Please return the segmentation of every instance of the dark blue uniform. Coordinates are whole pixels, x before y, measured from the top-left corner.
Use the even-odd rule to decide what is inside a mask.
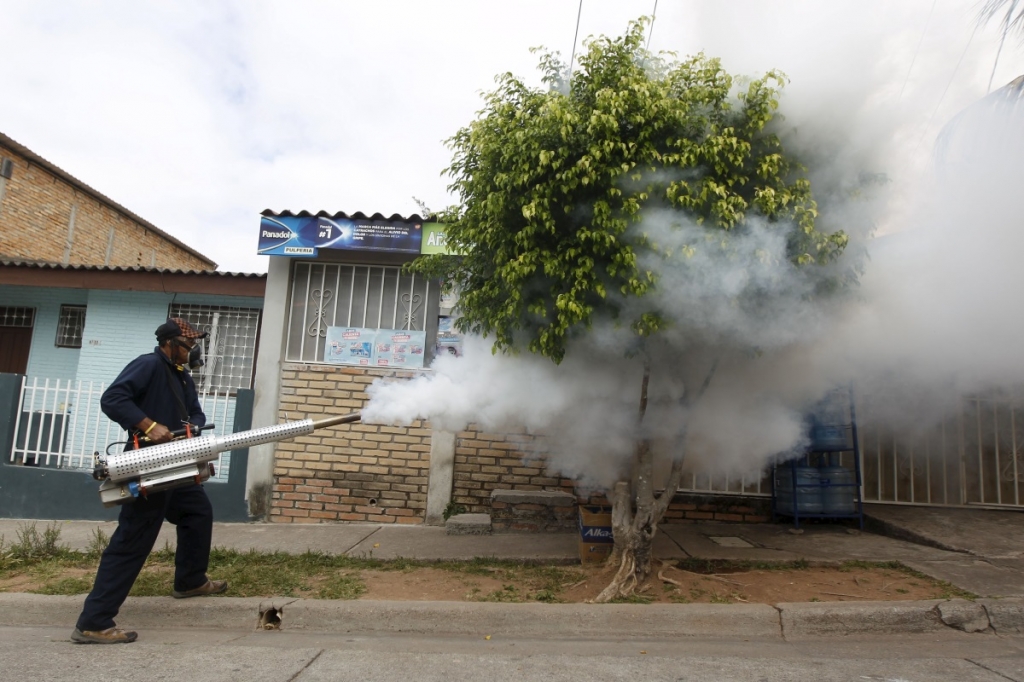
[[[87,598],[77,624],[79,630],[100,631],[114,626],[114,619],[153,548],[164,518],[177,526],[174,591],[187,591],[205,584],[212,536],[212,507],[202,485],[192,485],[152,494],[121,507],[118,526],[102,556],[92,591]],[[138,357],[126,366],[101,397],[101,409],[111,419],[130,432],[135,425],[147,417],[173,430],[181,428],[184,416],[192,425],[201,426],[206,422],[193,380],[188,370],[178,368],[157,348],[155,352]]]

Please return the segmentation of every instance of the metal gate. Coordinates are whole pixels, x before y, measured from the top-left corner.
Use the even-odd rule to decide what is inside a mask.
[[[863,501],[869,503],[945,506],[982,506],[1024,508],[1024,400],[1011,393],[963,398],[954,412],[941,421],[912,434],[903,429],[866,422],[858,423],[860,445]],[[763,472],[700,471],[685,475],[680,486],[680,492],[721,495],[769,496],[771,483]],[[843,453],[840,465],[853,468],[852,453]],[[858,405],[858,414],[865,411]]]
[[[969,397],[961,400],[956,413],[916,435],[901,434],[891,427],[864,424],[860,426],[865,502],[881,502],[894,504],[942,505],[1024,506],[1024,462],[1020,459],[1024,444],[1024,405],[1012,394]]]

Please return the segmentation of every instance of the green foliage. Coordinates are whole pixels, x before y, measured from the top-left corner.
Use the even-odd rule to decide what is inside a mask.
[[[446,521],[453,516],[467,513],[467,508],[463,505],[457,503],[453,501],[450,501],[443,511],[443,519]]]
[[[495,351],[524,347],[560,363],[570,338],[585,331],[597,318],[610,317],[642,338],[681,320],[665,320],[657,309],[634,311],[622,320],[624,299],[641,298],[658,287],[658,273],[640,266],[642,254],[653,251],[684,268],[696,248],[717,247],[728,250],[730,234],[745,231],[755,216],[785,232],[790,266],[828,263],[839,255],[848,241],[844,233],[824,234],[814,228],[818,211],[808,182],[771,129],[785,77],[776,70],[742,84],[723,70],[719,61],[701,54],[676,63],[644,50],[644,21],[637,21],[619,39],[593,38],[568,82],[558,55],[541,51],[540,66],[547,89],[529,87],[510,73],[500,75],[479,116],[447,141],[454,154],[448,172],[459,203],[436,216],[447,224],[448,245],[461,256],[429,255],[417,259],[411,269],[440,279],[459,292],[460,330],[495,337]],[[674,251],[660,246],[638,226],[644,214],[661,211],[676,225],[700,225],[712,239],[709,244],[691,244]]]
[[[86,555],[91,558],[99,558],[108,545],[110,539],[99,527],[95,527],[86,550]]]

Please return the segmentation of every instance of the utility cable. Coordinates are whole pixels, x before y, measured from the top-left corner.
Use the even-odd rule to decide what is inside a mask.
[[[649,30],[649,34],[647,44],[644,51],[649,51],[651,39],[653,32],[653,28],[656,17],[657,5],[657,0],[655,0],[651,20],[651,25]]]
[[[580,0],[579,4],[577,20],[573,46],[569,67],[568,75],[571,82],[571,77],[574,60],[578,37],[580,22],[583,0]]]
[[[938,111],[958,71],[978,29],[976,24],[964,48],[940,98],[925,125],[925,129],[918,143],[917,148],[919,149],[921,144],[927,134],[928,128]]]
[[[898,99],[902,99],[904,92],[924,39],[927,33],[937,0],[933,0],[925,25],[920,37],[909,67],[903,84]]]

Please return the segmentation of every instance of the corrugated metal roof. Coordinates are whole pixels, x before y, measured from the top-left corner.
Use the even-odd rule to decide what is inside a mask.
[[[0,259],[0,266],[52,270],[71,271],[145,273],[226,277],[239,278],[266,278],[266,273],[254,273],[232,272],[213,270],[188,270],[135,266],[108,266],[63,264],[41,261]]]
[[[216,268],[217,263],[154,225],[73,176],[59,167],[40,156],[28,148],[0,132],[0,144],[11,149],[16,153],[26,158],[31,162],[45,169],[101,202],[125,215],[162,238]]]
[[[388,217],[380,213],[367,214],[363,212],[357,212],[349,214],[341,211],[333,213],[322,210],[314,213],[306,210],[295,212],[289,210],[277,211],[266,209],[260,215],[274,217],[322,217],[334,219],[367,220],[376,220],[398,222],[424,222],[424,218],[417,214],[413,214],[406,217],[396,213]]]

